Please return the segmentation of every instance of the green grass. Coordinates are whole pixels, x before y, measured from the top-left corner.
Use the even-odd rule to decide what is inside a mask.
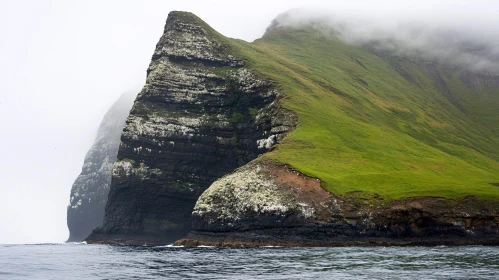
[[[471,195],[488,199],[499,199],[499,187],[490,184],[499,182],[499,88],[480,85],[467,86],[461,79],[458,70],[436,67],[452,96],[452,101],[435,84],[426,64],[380,57],[364,49],[350,45],[312,30],[279,30],[252,43],[220,37],[231,46],[232,50],[245,60],[246,65],[272,81],[277,88],[287,96],[283,101],[283,106],[297,113],[299,117],[298,127],[273,151],[263,156],[287,164],[304,174],[321,179],[326,189],[337,194],[361,191],[367,194],[377,194],[388,199],[396,199],[418,196],[433,196],[456,198]]]

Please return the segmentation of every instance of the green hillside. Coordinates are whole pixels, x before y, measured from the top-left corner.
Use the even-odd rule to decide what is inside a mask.
[[[483,198],[499,199],[499,88],[483,82],[467,82],[459,70],[422,62],[378,56],[365,49],[347,44],[313,30],[278,29],[269,35],[252,43],[224,38],[245,61],[247,65],[272,80],[287,97],[283,101],[283,105],[299,115],[299,126],[274,151],[263,156],[288,164],[304,174],[321,179],[328,190],[338,195],[360,190],[367,196],[377,194],[388,199],[394,199],[417,196],[439,196],[451,198],[473,195]]]

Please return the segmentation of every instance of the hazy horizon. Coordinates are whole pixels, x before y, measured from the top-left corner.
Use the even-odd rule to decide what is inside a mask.
[[[3,3],[0,13],[0,32],[3,42],[0,47],[2,81],[0,85],[0,123],[4,130],[2,139],[3,155],[0,168],[0,243],[30,243],[63,242],[67,239],[66,212],[71,186],[81,170],[84,158],[95,138],[98,127],[105,113],[121,94],[127,92],[138,93],[145,82],[146,71],[156,44],[162,34],[165,21],[169,12],[174,10],[191,11],[224,35],[249,41],[261,37],[274,18],[286,11],[301,8],[321,11],[320,15],[341,15],[353,19],[369,19],[378,23],[375,27],[392,29],[400,22],[420,24],[431,27],[444,27],[451,30],[462,29],[470,39],[491,46],[487,55],[499,55],[499,37],[495,31],[499,23],[499,5],[488,1],[421,1],[410,3],[390,0],[376,2],[376,6],[370,1],[276,1],[219,1],[215,4],[204,1],[184,1],[177,3],[162,1],[47,1],[43,2],[31,0]],[[372,25],[367,29],[350,29],[347,34],[354,44],[366,38],[373,38],[374,29]],[[419,37],[419,41],[405,35],[396,38],[406,42],[430,42],[438,44],[450,43],[431,37]],[[304,21],[317,16],[316,12],[303,16]],[[445,50],[450,56],[446,61],[454,59],[455,53]],[[467,56],[461,60],[469,64]],[[474,62],[483,63],[472,57]]]

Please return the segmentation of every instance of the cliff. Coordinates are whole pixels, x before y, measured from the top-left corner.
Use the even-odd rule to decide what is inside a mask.
[[[127,120],[121,139],[117,161],[113,166],[112,182],[103,225],[88,238],[87,242],[146,243],[171,243],[191,231],[191,213],[197,199],[215,180],[254,159],[268,150],[296,125],[296,117],[291,112],[280,107],[279,100],[283,96],[270,83],[244,67],[244,61],[231,55],[231,47],[223,37],[195,16],[188,13],[172,12],[168,17],[163,34],[156,47],[148,72],[146,84],[138,96]]]
[[[111,179],[111,171],[117,155],[120,141],[120,137],[135,96],[131,94],[123,94],[111,107],[105,115],[98,129],[96,138],[92,146],[86,155],[82,171],[73,184],[70,195],[70,204],[67,209],[67,223],[70,234],[68,241],[73,242],[83,241],[92,231],[96,227],[101,225],[104,217],[104,209],[107,201]]]
[[[168,17],[163,35],[157,45],[148,70],[147,82],[135,102],[122,135],[117,161],[114,165],[111,187],[103,226],[96,229],[86,240],[91,243],[165,244],[180,238],[178,245],[330,245],[499,244],[499,129],[499,77],[493,73],[473,72],[468,69],[374,52],[368,48],[351,45],[311,27],[270,28],[264,37],[252,43],[223,37],[191,13],[173,12]]]

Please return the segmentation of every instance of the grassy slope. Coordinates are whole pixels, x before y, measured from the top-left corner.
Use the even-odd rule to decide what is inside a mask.
[[[251,44],[238,41],[239,50],[249,61],[249,65],[275,82],[288,97],[284,102],[284,106],[298,113],[300,120],[298,127],[275,152],[265,155],[289,165],[306,174],[324,180],[327,190],[341,194],[353,191],[363,191],[394,199],[413,196],[433,196],[458,197],[471,194],[495,199],[499,198],[499,187],[489,184],[499,181],[499,143],[497,131],[493,125],[498,123],[499,89],[470,89],[461,82],[458,74],[451,71],[441,71],[442,76],[452,93],[466,110],[462,111],[452,104],[436,86],[425,66],[405,61],[399,63],[412,79],[404,79],[387,61],[364,50],[310,31],[288,30],[274,33]]]
[[[264,156],[290,165],[302,173],[321,179],[329,191],[339,194],[362,190],[365,195],[377,194],[389,199],[396,199],[415,196],[438,196],[454,198],[470,195],[492,199],[499,199],[499,187],[489,183],[499,183],[499,92],[499,88],[469,88],[460,80],[457,71],[439,69],[444,81],[461,108],[457,108],[438,88],[425,65],[406,61],[396,62],[405,72],[406,79],[397,72],[390,62],[363,49],[349,45],[309,30],[280,30],[252,43],[225,38],[214,31],[214,35],[226,40],[246,61],[247,65],[272,80],[287,97],[283,102],[284,106],[299,114],[299,125],[274,152],[269,153]]]

